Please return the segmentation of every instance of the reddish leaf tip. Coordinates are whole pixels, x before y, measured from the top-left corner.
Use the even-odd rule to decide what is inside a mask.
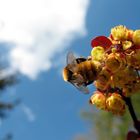
[[[127,135],[127,136],[126,140],[137,140],[138,136],[138,134],[137,133],[133,131],[129,131]]]
[[[101,46],[105,48],[106,49],[108,49],[112,44],[113,43],[109,40],[110,39],[105,36],[99,36],[95,37],[93,40],[92,38],[91,45],[92,47]]]

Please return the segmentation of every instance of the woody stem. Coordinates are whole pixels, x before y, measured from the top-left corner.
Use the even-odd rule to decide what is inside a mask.
[[[131,99],[132,98],[128,97],[123,96],[123,98],[128,107],[129,112],[133,120],[135,129],[138,131],[138,132],[140,136],[140,124],[135,113],[131,100]]]

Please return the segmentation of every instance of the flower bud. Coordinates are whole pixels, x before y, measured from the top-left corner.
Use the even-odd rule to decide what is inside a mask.
[[[133,38],[132,39],[135,45],[140,45],[140,30],[136,30],[135,32],[134,30]]]
[[[121,96],[122,95],[120,95],[117,93],[112,93],[114,94],[110,94],[112,95],[108,97],[106,101],[106,106],[108,111],[110,111],[114,114],[119,115],[123,115],[125,112],[125,103]]]
[[[122,57],[121,56],[119,53],[113,53],[109,54],[105,62],[105,64],[106,68],[112,72],[113,73],[114,73],[121,69],[124,69],[125,67],[126,62],[124,58]]]
[[[104,55],[103,55],[105,51],[103,47],[99,46],[95,47],[94,47],[91,52],[92,59],[96,61],[101,61],[102,60]]]
[[[95,104],[97,107],[97,108],[101,109],[105,109],[106,107],[106,97],[103,93],[99,91],[95,91],[93,95],[91,96],[90,101],[91,104]]]
[[[118,26],[117,26],[111,29],[111,34],[114,40],[126,40],[127,38],[127,36],[128,32],[127,34],[128,30],[125,26],[120,25]]]

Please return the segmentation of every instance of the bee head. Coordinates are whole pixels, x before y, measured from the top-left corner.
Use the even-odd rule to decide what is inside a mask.
[[[68,67],[65,67],[63,70],[62,74],[63,76],[64,81],[68,82],[72,84],[74,86],[79,90],[84,93],[89,93],[89,90],[87,88],[87,84],[85,80],[81,74],[76,72],[71,71]]]
[[[73,74],[72,70],[71,72],[66,66],[63,70],[62,75],[65,82],[66,80],[66,82],[71,80],[71,78]]]
[[[73,85],[81,91],[85,93],[88,93],[89,92],[87,88],[85,87],[87,86],[86,81],[84,78],[83,74],[82,76],[81,73],[79,71],[78,65],[82,62],[87,60],[84,58],[75,58],[73,54],[71,53],[70,52],[67,56],[67,65],[63,70],[62,74],[64,81],[71,83]]]
[[[84,81],[83,76],[79,73],[77,73],[79,72],[75,70],[78,69],[76,67],[74,68],[73,66],[71,70],[70,65],[67,66],[63,69],[62,75],[64,80],[64,81],[69,82],[77,82],[78,81],[83,82]]]

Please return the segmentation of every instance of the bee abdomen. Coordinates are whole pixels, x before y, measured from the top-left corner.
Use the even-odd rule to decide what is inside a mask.
[[[88,83],[90,83],[94,81],[96,77],[97,71],[96,73],[96,69],[94,65],[91,61],[86,61],[79,64],[79,71],[81,72],[81,76],[82,74],[84,78],[87,82]]]

